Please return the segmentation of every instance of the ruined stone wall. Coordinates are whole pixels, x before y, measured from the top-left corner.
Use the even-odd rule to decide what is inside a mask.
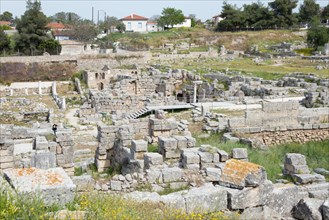
[[[303,130],[283,131],[267,132],[255,133],[251,134],[251,139],[256,139],[261,143],[267,146],[283,144],[288,143],[305,143],[311,141],[323,141],[327,139],[329,139],[329,130],[327,127],[326,129],[308,130]]]
[[[299,102],[280,102],[276,103],[262,103],[262,110],[247,110],[244,118],[235,118],[229,119],[228,125],[231,130],[237,132],[248,133],[252,133],[264,131],[277,131],[313,129],[324,128],[328,128],[329,116],[328,111],[329,113],[329,108],[305,108],[299,107]]]

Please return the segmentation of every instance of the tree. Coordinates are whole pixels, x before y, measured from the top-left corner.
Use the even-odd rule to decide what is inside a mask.
[[[222,10],[221,17],[226,19],[219,22],[217,27],[216,30],[219,31],[224,30],[229,31],[238,29],[242,26],[244,26],[245,20],[241,11],[242,10],[236,7],[238,6],[229,4],[225,1],[223,4]]]
[[[269,5],[272,9],[274,14],[275,20],[275,24],[280,27],[289,27],[295,24],[297,21],[296,17],[293,14],[293,9],[297,7],[298,0],[276,0],[274,1],[269,3]]]
[[[84,41],[84,42],[92,40],[97,36],[97,30],[90,20],[82,20],[78,22],[80,23],[74,25],[72,32],[73,38],[79,41]]]
[[[39,45],[51,38],[47,33],[50,30],[46,27],[48,20],[41,10],[41,2],[36,0],[33,2],[29,0],[27,2],[27,9],[21,19],[18,18],[16,28],[18,32],[18,35],[16,39],[16,45],[15,49],[21,52],[26,55],[39,55],[46,51],[40,49]]]
[[[120,31],[118,32],[122,32],[121,33],[125,31],[126,27],[123,22],[119,22],[116,26],[116,28]]]
[[[324,45],[324,44],[329,42],[329,28],[325,28],[327,27],[321,25],[319,21],[319,17],[314,17],[312,21],[311,26],[307,33],[307,41],[309,45],[310,46],[316,49],[319,49],[317,48]]]
[[[11,22],[15,19],[13,19],[13,14],[10,12],[6,11],[4,12],[2,13],[4,14],[0,14],[0,20],[5,21]]]
[[[299,16],[302,22],[306,22],[308,23],[312,21],[312,17],[319,15],[320,11],[320,7],[319,4],[316,3],[315,0],[304,0],[303,4],[300,7],[299,12]]]
[[[167,7],[169,8],[164,8],[160,17],[158,20],[158,22],[159,26],[166,27],[171,27],[171,28],[175,25],[184,22],[185,18],[183,13],[181,10],[173,8]]]
[[[0,26],[0,53],[4,52],[5,51],[9,51],[10,49],[10,40],[9,38],[2,28]]]
[[[245,25],[246,27],[255,28],[259,27],[264,28],[268,28],[272,26],[273,26],[273,13],[259,1],[257,3],[253,3],[249,5],[244,5],[243,16],[245,21]]]
[[[81,19],[81,17],[75,13],[71,12],[59,12],[57,13],[51,17],[51,19],[57,22],[59,22],[65,24],[74,24],[78,23]]]
[[[329,23],[329,4],[323,8],[321,15],[321,20],[325,22],[323,23]]]

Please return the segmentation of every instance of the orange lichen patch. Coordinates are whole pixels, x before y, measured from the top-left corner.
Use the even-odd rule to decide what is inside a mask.
[[[47,180],[46,184],[49,185],[56,185],[62,183],[63,179],[59,174],[53,173],[48,173],[50,174],[46,174]]]
[[[30,167],[32,168],[22,168],[17,170],[18,177],[19,176],[26,176],[31,174],[36,171],[36,168]]]
[[[262,167],[256,164],[240,160],[232,159],[227,161],[224,168],[222,172],[222,176],[224,181],[227,180],[232,181],[233,179],[233,182],[238,183],[242,181],[246,178],[248,174],[254,173],[258,173],[261,168],[262,170]]]

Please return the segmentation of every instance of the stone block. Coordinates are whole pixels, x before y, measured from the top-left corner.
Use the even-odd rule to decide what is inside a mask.
[[[329,220],[329,198],[325,200],[321,207],[322,219],[325,220]]]
[[[146,141],[142,140],[132,140],[131,145],[131,149],[135,151],[136,152],[147,152],[148,145]]]
[[[184,168],[189,170],[196,171],[200,170],[200,164],[184,164]]]
[[[105,169],[110,167],[111,165],[111,164],[110,160],[102,160],[96,159],[96,163],[98,170],[98,172],[102,172],[106,170]]]
[[[305,156],[301,154],[293,153],[287,153],[285,156],[284,164],[297,165],[307,165]]]
[[[234,188],[242,189],[246,186],[256,186],[260,185],[267,179],[265,169],[262,167],[256,164],[240,160],[232,159],[231,159],[227,161],[226,162],[223,169],[222,168],[222,173],[220,183],[222,185],[228,186]]]
[[[220,157],[219,161],[220,159],[220,162],[224,162],[228,160],[229,158],[229,156],[227,152],[223,150],[217,150],[218,153]]]
[[[174,137],[177,141],[177,147],[178,149],[182,149],[187,148],[187,140],[185,136],[173,136],[173,139]]]
[[[16,167],[15,166],[13,160],[12,162],[4,162],[6,163],[1,162],[0,165],[0,169],[4,169],[2,170],[12,168]]]
[[[307,165],[298,165],[284,164],[284,173],[287,174],[309,174],[310,172],[310,171]]]
[[[303,197],[299,192],[300,191],[298,187],[296,185],[292,184],[274,184],[274,187],[272,193],[268,195],[270,199],[268,203],[266,205],[270,207],[282,216],[289,216],[292,209]]]
[[[212,163],[213,161],[213,154],[208,152],[198,152],[198,154],[200,157],[201,163]]]
[[[174,138],[159,137],[158,140],[159,149],[164,149],[166,151],[173,151],[177,149],[177,140]]]
[[[14,156],[2,156],[1,158],[0,156],[1,162],[2,163],[6,163],[15,161],[14,160]]]
[[[144,156],[144,165],[146,169],[148,169],[152,166],[161,165],[163,164],[163,158],[161,154],[155,153],[145,153]]]
[[[297,182],[301,184],[306,184],[320,182],[325,182],[325,177],[319,174],[294,174],[293,177],[295,180]]]
[[[162,169],[163,182],[166,183],[173,182],[177,182],[181,181],[183,174],[183,170],[179,168],[173,167],[175,168],[166,168]]]
[[[239,217],[240,219],[247,220],[257,220],[276,219],[281,219],[281,215],[271,208],[267,206],[261,206],[259,207],[253,207],[245,209],[241,215]]]
[[[72,179],[73,182],[76,186],[78,192],[92,192],[94,188],[95,182],[95,180],[89,175],[83,175],[81,176],[73,176]]]
[[[177,148],[177,150],[169,151],[164,151],[164,155],[163,153],[164,159],[176,159],[180,158],[180,152]]]
[[[186,164],[199,164],[200,162],[200,158],[199,154],[192,152],[185,152],[187,153],[182,152],[182,159],[183,165]]]
[[[162,172],[158,169],[148,169],[150,170],[146,170],[146,176],[148,183],[152,183],[151,184],[155,183],[160,184],[158,183],[163,183]]]
[[[257,187],[253,188],[254,187],[247,187],[242,190],[234,189],[229,189],[228,192],[228,198],[230,207],[228,208],[235,210],[241,209],[245,209],[249,207],[252,207],[263,206],[269,203],[270,199],[269,195],[272,193],[273,189],[273,184],[269,181],[265,181],[265,182]]]
[[[322,207],[323,201],[321,200],[310,198],[304,198],[299,201],[297,205],[293,208],[291,212],[293,217],[297,219],[308,219],[321,220],[322,218],[322,216],[320,210],[321,205]]]
[[[212,212],[227,209],[227,192],[224,188],[220,187],[216,187],[211,184],[205,184],[205,185],[197,188],[193,188],[183,195],[184,198],[186,203],[186,211],[187,213],[198,212]]]
[[[177,193],[173,193],[166,195],[161,196],[161,200],[160,201],[169,207],[174,208],[176,210],[180,210],[184,212],[185,212],[186,209],[185,205],[185,201],[182,195],[182,192],[175,192]],[[185,190],[184,192],[186,192]]]
[[[54,168],[56,167],[56,157],[54,153],[47,152],[43,152],[41,153],[37,153],[32,156],[31,161],[31,166],[34,167],[41,169],[45,169]]]
[[[185,136],[187,140],[187,146],[188,148],[192,148],[196,146],[196,139],[192,137],[188,136]]]
[[[122,182],[120,181],[111,180],[110,183],[110,189],[113,191],[121,191],[122,189]]]
[[[206,178],[207,181],[220,181],[221,173],[221,169],[217,168],[207,168],[205,169],[207,177]]]
[[[32,195],[40,194],[41,197],[45,203],[49,205],[52,204],[63,205],[69,202],[72,202],[74,198],[74,194],[76,187],[72,181],[63,168],[58,167],[46,170],[34,168],[10,169],[3,171],[6,178],[11,184],[17,192]]]
[[[248,153],[246,148],[233,148],[232,151],[232,158],[237,159],[247,159],[248,157]]]
[[[38,150],[48,150],[49,145],[47,139],[46,141],[46,137],[44,136],[37,136],[35,139],[35,149]]]

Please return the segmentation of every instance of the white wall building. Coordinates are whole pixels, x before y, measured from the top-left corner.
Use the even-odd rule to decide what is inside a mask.
[[[185,18],[184,22],[173,26],[174,28],[185,27],[191,27],[191,23],[192,19],[188,17],[185,17]]]
[[[120,20],[125,24],[126,28],[126,32],[147,32],[147,24],[148,18],[134,14],[132,14],[130,15],[125,17],[121,19]]]

